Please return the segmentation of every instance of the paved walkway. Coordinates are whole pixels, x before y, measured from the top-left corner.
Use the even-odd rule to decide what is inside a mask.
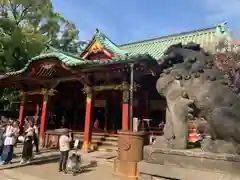
[[[52,150],[42,150],[41,154],[36,155],[32,164],[26,165],[21,165],[18,163],[20,160],[19,154],[16,149],[17,157],[13,159],[13,164],[5,166],[0,166],[0,179],[3,180],[51,180],[55,179],[62,180],[73,180],[77,179],[98,180],[117,180],[118,178],[112,175],[113,169],[113,163],[105,159],[101,159],[96,157],[102,156],[102,157],[108,154],[105,152],[95,152],[83,155],[83,164],[87,165],[92,164],[89,162],[96,162],[97,166],[88,166],[85,171],[80,174],[76,176],[72,176],[72,174],[66,174],[58,172],[58,166],[59,152]]]

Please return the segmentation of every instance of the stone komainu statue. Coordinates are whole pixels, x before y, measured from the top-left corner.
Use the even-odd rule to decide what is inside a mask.
[[[239,89],[235,87],[229,79],[220,71],[215,66],[213,57],[205,52],[198,44],[191,43],[186,45],[179,44],[173,45],[166,50],[161,60],[161,73],[156,85],[158,92],[167,99],[166,122],[164,132],[165,145],[170,148],[183,149],[187,148],[188,132],[187,119],[197,117],[202,117],[208,121],[210,127],[209,134],[211,138],[205,138],[202,142],[202,150],[218,153],[239,153],[240,137],[240,106]]]

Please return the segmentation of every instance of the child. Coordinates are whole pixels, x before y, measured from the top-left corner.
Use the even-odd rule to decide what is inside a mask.
[[[69,153],[70,147],[71,139],[68,134],[70,132],[66,131],[60,136],[59,143],[60,156],[59,167],[59,172],[64,171],[66,174],[66,167]]]

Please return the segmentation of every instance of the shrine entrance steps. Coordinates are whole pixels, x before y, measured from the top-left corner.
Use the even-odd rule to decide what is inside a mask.
[[[118,138],[117,134],[100,132],[99,133],[95,132],[92,134],[92,138],[91,149],[95,150],[104,151],[117,151],[118,149]],[[83,144],[84,140],[84,133],[82,132],[73,132],[73,134],[74,140],[78,139],[80,140],[80,144]]]

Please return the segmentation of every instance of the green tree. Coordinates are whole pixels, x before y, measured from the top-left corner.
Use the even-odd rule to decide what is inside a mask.
[[[77,52],[77,47],[73,45],[78,44],[78,31],[74,24],[68,21],[58,13],[53,11],[53,6],[50,0],[0,0],[0,71],[3,72],[20,69],[25,65],[30,58],[40,53],[43,49],[46,43],[54,47],[64,50],[64,51]]]

